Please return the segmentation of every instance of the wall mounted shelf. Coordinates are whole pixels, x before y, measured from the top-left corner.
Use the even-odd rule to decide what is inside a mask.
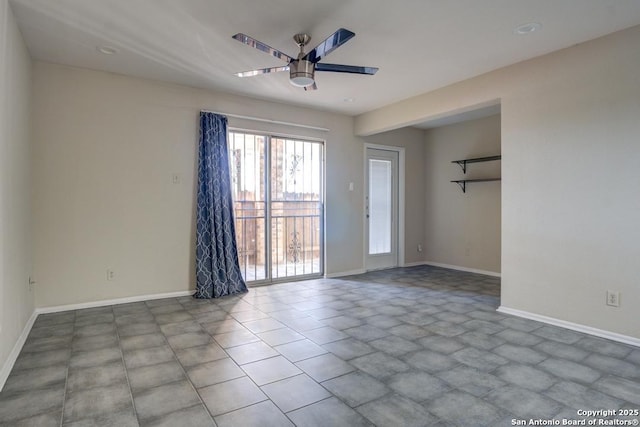
[[[465,173],[466,175],[467,164],[473,163],[493,161],[501,160],[501,155],[494,155],[496,156],[491,156],[475,158],[466,159],[460,160],[455,160],[451,162],[458,164],[462,169],[464,174]]]
[[[459,180],[454,180],[450,181],[453,183],[457,183],[460,187],[462,189],[463,193],[466,193],[466,183],[477,182],[500,181],[502,179],[500,178],[485,178],[483,179],[479,179]]]
[[[462,169],[464,174],[466,174],[467,168],[467,164],[494,161],[501,160],[501,155],[492,156],[473,158],[452,161],[452,163],[458,164]],[[466,187],[467,183],[475,182],[479,182],[500,181],[502,178],[479,178],[475,179],[453,180],[451,182],[458,184],[464,193],[466,193]]]

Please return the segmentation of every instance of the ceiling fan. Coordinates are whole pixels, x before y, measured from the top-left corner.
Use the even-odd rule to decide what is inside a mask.
[[[290,71],[290,81],[294,86],[302,87],[306,90],[316,90],[317,86],[315,82],[315,71],[325,71],[371,75],[377,72],[379,68],[373,67],[357,66],[337,64],[319,63],[322,59],[355,36],[355,33],[341,27],[333,34],[305,55],[304,48],[312,38],[307,34],[296,34],[293,38],[300,50],[296,59],[244,34],[240,33],[233,35],[233,39],[287,62],[286,66],[266,68],[237,73],[238,77],[249,77],[264,74],[285,71]]]

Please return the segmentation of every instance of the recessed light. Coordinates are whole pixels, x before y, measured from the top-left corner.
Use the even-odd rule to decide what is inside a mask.
[[[346,97],[348,98],[344,98],[343,101],[349,103],[353,103],[355,100],[355,98],[351,97]]]
[[[530,22],[532,23],[528,23],[517,26],[513,31],[516,34],[520,35],[524,35],[532,33],[541,29],[542,28],[542,24],[535,22]]]
[[[120,51],[116,48],[111,46],[105,45],[101,46],[98,46],[97,48],[98,52],[99,52],[106,55],[113,55],[118,53]]]

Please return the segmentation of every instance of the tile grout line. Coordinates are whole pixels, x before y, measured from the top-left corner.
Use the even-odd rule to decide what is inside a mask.
[[[295,425],[292,420],[288,417],[286,412],[282,411],[268,395],[263,391],[262,386],[268,385],[282,380],[283,379],[276,380],[269,383],[264,384],[261,386],[256,383],[248,374],[240,364],[238,364],[239,368],[244,372],[244,376],[254,384],[266,397],[266,399],[261,401],[250,404],[242,407],[236,408],[230,411],[216,415],[216,417],[222,416],[227,414],[247,408],[254,405],[268,401],[272,403],[275,407],[279,409],[286,418],[288,419]],[[252,362],[248,362],[243,365],[245,365],[262,361],[278,357],[282,357],[290,363],[300,369],[295,363],[298,363],[292,361],[288,359],[276,349],[272,346],[266,343],[255,333],[247,328],[244,324],[250,322],[254,321],[263,320],[263,319],[258,319],[250,320],[243,322],[234,317],[232,313],[228,312],[233,318],[233,319],[239,323],[251,333],[259,339],[254,342],[260,342],[268,346],[279,354],[273,356],[257,360]],[[287,378],[285,379],[293,378],[297,376],[306,375],[308,378],[308,374],[302,369],[300,373]],[[232,379],[224,381],[215,384],[213,385],[223,384],[237,379]],[[323,389],[332,395],[322,400],[330,399],[334,395],[330,391],[326,390],[323,386]],[[232,361],[237,364],[237,362],[227,353],[225,348],[222,348]],[[279,321],[267,313],[264,313],[268,316],[264,319],[273,319]],[[283,323],[283,328],[278,328],[272,330],[288,328],[290,327]],[[233,348],[241,346],[246,344],[240,344],[240,345],[229,347],[227,348]],[[318,402],[313,403],[309,404],[296,409],[296,410],[310,405]],[[303,359],[297,362],[319,356],[317,355],[309,358]],[[320,383],[312,379],[315,383],[322,387]],[[300,334],[304,335],[302,332],[291,329]],[[209,333],[212,339],[217,343],[214,337]],[[249,304],[253,306],[254,305],[246,301]],[[215,422],[215,417],[213,417],[213,418]],[[270,332],[268,331],[262,331],[265,332]],[[328,352],[323,354],[330,353]],[[312,340],[308,340],[312,342]],[[247,343],[248,344],[252,343]]]
[[[240,364],[239,364],[227,353],[226,348],[222,347],[217,341],[213,335],[209,334],[214,341],[218,344],[232,361],[245,373],[244,377],[245,377],[255,385],[266,397],[264,400],[257,402],[219,414],[214,417],[213,415],[212,417],[215,423],[215,418],[232,412],[247,408],[254,405],[267,401],[271,402],[274,406],[278,407],[277,406],[262,389],[244,370]],[[264,342],[258,335],[254,333],[244,326],[242,322],[235,318],[231,312],[225,310],[221,306],[220,308],[228,313],[233,319],[239,323],[253,335],[257,337],[259,341],[253,341],[263,343],[273,349],[273,347]],[[219,383],[213,384],[215,385],[220,384],[238,379],[239,378],[227,380]],[[240,299],[254,307],[254,305],[243,299]],[[239,346],[227,347],[229,348],[240,347]],[[266,313],[269,318],[273,318]],[[249,362],[244,364],[252,363],[254,362]],[[278,355],[283,356],[279,353],[278,351]],[[271,357],[277,357],[276,355]],[[259,360],[265,360],[264,358]],[[250,342],[246,344],[251,344]],[[245,345],[244,343],[240,345]]]
[[[64,426],[63,425],[64,419],[64,414],[66,402],[67,394],[67,387],[69,375],[71,361],[73,350],[73,341],[75,334],[75,328],[76,328],[75,324],[77,316],[76,312],[74,310],[74,315],[73,330],[69,352],[69,358],[67,364],[67,371],[65,377],[65,381],[61,413],[60,418],[60,427]]]
[[[140,424],[140,419],[136,407],[132,389],[129,378],[129,375],[125,359],[124,358],[124,352],[121,343],[120,334],[118,329],[118,325],[116,321],[116,315],[113,309],[114,306],[111,306],[111,310],[114,317],[114,320],[113,320],[116,337],[124,371],[125,373],[125,377],[135,417],[139,426]]]
[[[241,365],[236,362],[227,352],[227,348],[231,348],[238,347],[245,344],[242,344],[235,346],[225,348],[220,345],[212,334],[205,330],[205,331],[217,345],[219,345],[228,357],[231,360],[246,374],[242,377],[226,380],[215,384],[209,385],[211,386],[225,383],[239,379],[245,377],[255,385],[266,397],[264,400],[257,402],[238,408],[213,416],[210,411],[206,404],[204,405],[211,416],[213,421],[217,425],[214,418],[255,405],[266,401],[270,401],[275,405],[272,401],[268,396],[253,380],[244,370]],[[231,316],[235,321],[239,323],[253,335],[257,337],[259,341],[253,341],[256,342],[261,342],[268,345],[261,340],[258,336],[243,325],[242,322],[235,318],[231,312],[226,310],[223,307],[217,306]],[[242,298],[240,299],[254,307],[250,302],[245,301]],[[200,395],[196,388],[196,392],[200,398]],[[274,347],[268,346],[272,349]],[[264,358],[259,360],[265,360]],[[252,343],[245,343],[250,344]]]
[[[182,363],[177,356],[175,349],[171,345],[168,340],[168,338],[162,330],[161,325],[157,323],[156,316],[154,313],[152,313],[154,320],[160,331],[167,345],[171,351],[173,355],[174,360],[178,363],[183,373],[185,378],[198,398],[200,404],[207,412],[214,426],[218,425],[217,424],[207,405],[206,405],[197,389],[191,380],[185,368]],[[210,336],[212,340],[217,343],[208,331],[204,329],[200,323],[194,318],[204,333]],[[188,312],[185,306],[176,298],[174,300]],[[229,357],[224,348],[221,347],[224,352]],[[193,316],[189,311],[189,313],[193,318]],[[191,406],[195,407],[196,405]]]

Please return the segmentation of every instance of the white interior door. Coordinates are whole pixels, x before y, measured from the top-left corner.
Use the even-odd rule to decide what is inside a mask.
[[[367,187],[365,205],[366,228],[365,239],[365,247],[366,251],[365,262],[365,270],[372,270],[396,267],[398,263],[398,152],[395,151],[367,148],[366,157],[366,181]]]

